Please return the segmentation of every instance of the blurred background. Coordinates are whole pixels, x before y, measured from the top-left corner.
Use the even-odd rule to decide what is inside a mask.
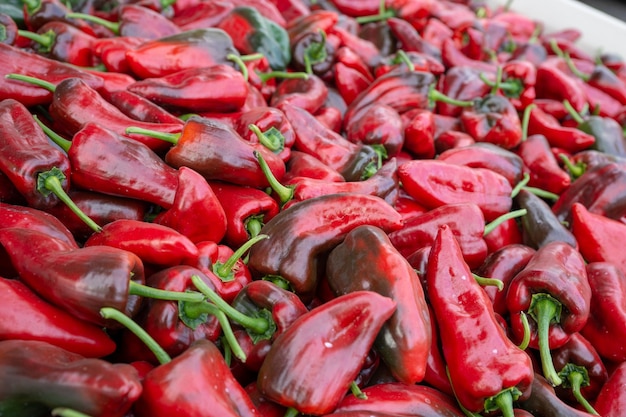
[[[577,0],[587,4],[606,13],[624,21],[626,21],[626,0]]]

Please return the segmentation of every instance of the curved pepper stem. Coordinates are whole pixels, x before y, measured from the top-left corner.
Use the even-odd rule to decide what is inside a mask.
[[[532,103],[527,106],[524,110],[523,116],[522,119],[522,142],[526,141],[528,137],[528,127],[531,113],[533,109],[537,107],[536,104]]]
[[[477,283],[481,286],[496,286],[498,290],[498,291],[502,291],[504,288],[504,284],[501,280],[493,278],[489,278],[483,277],[473,273],[474,274],[472,274]]]
[[[256,74],[264,84],[269,80],[274,78],[287,79],[308,79],[309,75],[305,72],[299,72],[277,71],[265,72],[255,71]]]
[[[284,417],[295,417],[299,415],[300,413],[297,409],[293,407],[288,407],[284,415]]]
[[[283,135],[279,130],[274,127],[272,127],[265,132],[261,131],[259,127],[253,124],[249,124],[248,127],[257,137],[260,143],[272,152],[277,154],[284,150],[285,139]]]
[[[232,307],[208,286],[198,275],[194,275],[191,279],[196,288],[205,295],[207,299],[217,306],[228,317],[242,326],[256,334],[263,335],[272,330],[272,326],[275,332],[275,324],[271,318],[272,317],[251,317],[244,314]]]
[[[313,42],[305,49],[303,58],[305,66],[305,72],[310,75],[313,74],[313,65],[322,62],[327,59],[326,43],[327,35],[323,30],[319,30],[318,32],[323,40],[320,42]]]
[[[585,173],[586,169],[586,164],[580,162],[575,164],[570,160],[566,154],[563,153],[558,155],[561,160],[564,164],[571,177],[575,179],[581,176]]]
[[[91,417],[90,415],[68,408],[63,407],[59,407],[54,409],[51,411],[51,416],[68,417]]]
[[[140,326],[129,317],[118,310],[110,307],[103,307],[100,311],[101,316],[106,319],[112,319],[123,325],[140,339],[150,350],[155,356],[161,365],[171,362],[171,358],[159,344]]]
[[[66,18],[75,19],[82,19],[91,22],[95,23],[108,29],[116,35],[120,35],[120,25],[118,22],[114,22],[92,15],[84,13],[73,12],[65,15]]]
[[[203,302],[205,299],[204,295],[198,292],[183,292],[163,290],[145,285],[133,281],[129,281],[129,294],[147,298],[172,301]]]
[[[518,347],[518,348],[522,350],[526,350],[527,349],[530,342],[531,336],[531,331],[530,326],[527,315],[525,312],[521,312],[520,315],[520,319],[521,319],[524,332],[523,334],[523,338]]]
[[[258,215],[256,216],[252,216],[248,217],[245,221],[245,228],[251,239],[259,235],[264,224],[263,222],[264,216],[262,215]]]
[[[206,301],[198,302],[191,302],[179,301],[178,305],[179,319],[186,325],[194,330],[197,326],[206,322],[209,314],[215,316],[219,323],[225,340],[228,347],[226,351],[230,351],[241,361],[245,363],[247,356],[237,341],[226,315],[215,305]]]
[[[379,11],[377,15],[364,16],[356,17],[356,21],[360,24],[363,24],[376,22],[386,20],[395,16],[395,12],[392,10],[387,10],[386,7],[385,0],[380,0]]]
[[[460,100],[454,99],[442,93],[436,89],[434,84],[430,86],[428,93],[428,99],[429,107],[433,107],[436,102],[441,101],[441,102],[462,107],[470,107],[475,105],[475,101],[470,101]]]
[[[71,199],[67,193],[62,187],[61,183],[66,177],[61,170],[55,167],[50,170],[45,172],[39,173],[37,181],[37,189],[42,195],[47,196],[52,193],[71,209],[71,211],[75,214],[95,232],[99,232],[103,229],[97,224],[78,207]]]
[[[353,395],[357,398],[363,400],[367,400],[368,398],[366,394],[362,392],[362,391],[358,385],[355,381],[352,381],[350,385],[350,390],[352,394]]]
[[[251,238],[242,245],[229,257],[227,261],[223,263],[218,261],[212,264],[212,271],[222,282],[229,282],[234,280],[234,272],[233,270],[238,260],[242,258],[247,251],[255,244],[260,241],[269,238],[269,236],[260,234]]]
[[[514,187],[511,193],[511,197],[514,198],[518,195],[519,191],[523,189],[532,193],[542,198],[547,199],[554,201],[559,200],[559,195],[539,188],[527,186],[531,176],[527,173],[525,173],[522,180]]]
[[[17,80],[29,83],[43,88],[53,93],[56,89],[56,85],[50,82],[35,77],[19,74],[11,73],[5,75],[5,78]]]
[[[549,294],[543,293],[537,293],[532,295],[532,300],[528,312],[533,317],[537,324],[537,331],[538,343],[543,373],[544,377],[554,386],[562,385],[562,381],[555,369],[550,352],[549,337],[549,330],[552,323],[559,323],[562,309],[562,304]]]
[[[67,153],[72,145],[71,141],[64,138],[59,135],[38,119],[37,115],[33,115],[34,119],[48,137],[56,144]]]
[[[571,388],[573,394],[576,399],[585,409],[588,413],[595,415],[600,415],[598,413],[581,393],[581,388],[590,385],[588,373],[586,368],[569,362],[559,373],[559,375],[563,380],[562,388]]]
[[[294,198],[294,186],[286,186],[280,183],[274,175],[271,170],[267,163],[262,156],[261,153],[255,150],[254,155],[258,162],[260,167],[273,191],[277,194],[282,208],[285,204]]]
[[[488,412],[499,410],[501,411],[503,417],[514,417],[513,402],[519,398],[522,394],[520,390],[515,387],[511,387],[503,390],[499,393],[492,397],[488,398],[485,402],[484,410]]]
[[[25,38],[33,41],[37,43],[41,48],[41,52],[49,52],[54,44],[56,37],[54,31],[50,30],[44,33],[38,33],[21,29],[17,31],[18,35]]]
[[[225,57],[229,60],[235,63],[241,72],[246,82],[249,80],[249,74],[248,69],[244,62],[238,54],[230,53]]]
[[[282,276],[276,275],[266,275],[261,279],[264,280],[269,281],[281,288],[287,291],[293,292],[293,289],[289,281],[288,281],[284,278]]]
[[[152,130],[134,126],[131,126],[125,129],[125,134],[140,134],[162,140],[173,144],[177,144],[180,137],[182,133],[169,133]]]
[[[396,59],[395,57],[394,62],[399,63],[397,64],[404,63],[408,67],[410,72],[416,71],[415,70],[415,66],[411,60],[410,59],[410,58],[404,50],[400,49],[401,50],[398,50],[396,54]]]
[[[485,236],[491,232],[501,224],[511,219],[522,217],[527,214],[527,209],[519,209],[504,214],[498,217],[491,222],[486,225],[484,231],[483,236]]]
[[[585,121],[581,114],[573,107],[569,101],[569,100],[566,99],[562,101],[565,108],[574,121],[575,121],[579,124],[581,124],[585,122]]]

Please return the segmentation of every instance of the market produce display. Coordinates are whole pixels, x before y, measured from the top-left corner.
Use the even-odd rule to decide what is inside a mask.
[[[626,61],[607,50],[595,55],[577,44],[584,34],[575,28],[552,30],[507,6],[472,0],[11,0],[0,3],[0,417],[222,417],[333,416],[337,417],[500,416],[626,416],[626,197]]]

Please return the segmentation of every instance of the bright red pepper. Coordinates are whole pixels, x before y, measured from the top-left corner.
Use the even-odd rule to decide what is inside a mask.
[[[622,415],[626,410],[626,396],[624,393],[623,387],[626,382],[626,364],[622,363],[617,368],[612,374],[609,379],[604,385],[595,403],[596,410],[600,415],[608,417],[616,417]]]

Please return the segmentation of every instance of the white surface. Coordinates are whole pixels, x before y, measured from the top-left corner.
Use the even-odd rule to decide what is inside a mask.
[[[595,55],[601,52],[607,52],[617,54],[626,60],[626,24],[620,20],[578,1],[570,0],[513,0],[511,10],[518,12],[535,20],[543,22],[547,32],[569,28],[575,28],[581,31],[582,37],[576,44],[589,53]],[[507,3],[501,0],[487,0],[488,4],[493,7]]]

